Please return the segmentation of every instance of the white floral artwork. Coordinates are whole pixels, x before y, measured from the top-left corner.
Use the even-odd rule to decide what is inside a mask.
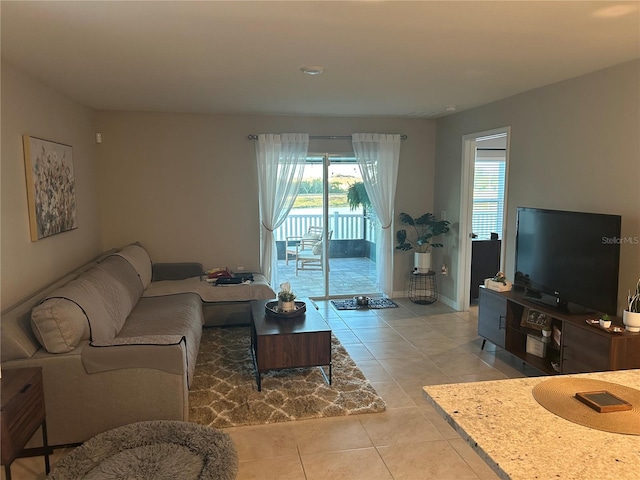
[[[77,224],[74,169],[71,146],[24,135],[23,139],[31,238],[33,242],[52,235],[77,228]]]

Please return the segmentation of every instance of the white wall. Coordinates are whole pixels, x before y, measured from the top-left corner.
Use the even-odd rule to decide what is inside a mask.
[[[1,69],[2,121],[1,172],[1,302],[3,310],[28,294],[38,289],[99,254],[102,248],[101,230],[98,209],[94,131],[94,112],[56,92],[4,61]],[[25,134],[73,146],[73,159],[76,182],[76,193],[78,228],[73,230],[32,242],[30,236],[22,137]]]
[[[435,121],[423,119],[345,118],[119,112],[99,112],[97,124],[104,141],[98,146],[100,202],[103,221],[104,248],[120,246],[132,241],[141,241],[148,249],[154,261],[201,261],[207,268],[215,266],[244,267],[249,270],[259,270],[259,236],[258,189],[254,142],[247,139],[247,135],[261,133],[306,132],[312,135],[348,135],[357,132],[401,133],[409,136],[402,144],[395,209],[397,214],[403,211],[416,215],[432,211],[434,177]],[[406,291],[412,264],[411,255],[397,251],[394,281],[394,291]],[[310,152],[351,152],[351,142],[345,140],[311,140]]]
[[[437,120],[436,155],[436,211],[447,210],[449,218],[458,229],[460,203],[462,144],[463,135],[507,126],[511,126],[506,253],[505,274],[513,279],[516,206],[524,206],[616,214],[622,215],[622,237],[640,239],[640,61],[636,60],[531,91],[481,107]],[[626,291],[634,285],[640,275],[640,243],[622,244],[620,268],[619,310],[622,306]],[[445,278],[440,293],[457,302],[458,265],[457,238],[453,238],[446,254],[450,256],[451,274]]]

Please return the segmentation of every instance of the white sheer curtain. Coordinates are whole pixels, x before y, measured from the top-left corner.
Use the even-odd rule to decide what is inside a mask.
[[[376,268],[380,291],[387,296],[391,296],[393,289],[393,237],[392,226],[394,214],[394,205],[401,140],[400,135],[374,134],[352,134],[353,149],[359,165],[365,188],[375,212],[382,225],[376,250]]]
[[[309,134],[259,134],[256,144],[256,153],[258,172],[260,219],[261,223],[261,235],[260,252],[261,272],[272,286],[278,286],[277,269],[277,253],[274,232],[284,221],[292,207],[299,190],[308,150]]]

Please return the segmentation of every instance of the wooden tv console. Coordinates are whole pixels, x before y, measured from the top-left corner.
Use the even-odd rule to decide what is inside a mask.
[[[479,294],[478,332],[483,338],[506,350],[530,365],[547,374],[565,374],[640,368],[640,333],[623,332],[613,333],[587,323],[586,319],[599,318],[598,314],[570,314],[533,302],[520,292],[497,292],[481,287]],[[542,331],[520,325],[526,308],[548,315],[551,326],[560,331],[559,344],[551,337],[545,344],[545,351],[543,358],[527,352],[527,336],[533,337],[528,342],[542,341]],[[614,317],[612,325],[623,326],[621,318]]]

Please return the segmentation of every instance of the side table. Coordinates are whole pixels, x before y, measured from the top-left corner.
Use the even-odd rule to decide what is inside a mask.
[[[1,464],[5,466],[6,479],[11,480],[10,466],[18,456],[44,455],[46,474],[50,473],[49,455],[51,451],[48,445],[47,439],[42,371],[40,367],[3,370],[0,380],[1,396],[1,425],[0,429],[1,437]],[[40,426],[42,427],[43,447],[30,449],[23,448]]]
[[[426,273],[420,273],[414,272],[410,275],[409,290],[409,299],[413,302],[419,304],[429,304],[434,303],[437,299],[437,293],[436,274],[433,270]]]

